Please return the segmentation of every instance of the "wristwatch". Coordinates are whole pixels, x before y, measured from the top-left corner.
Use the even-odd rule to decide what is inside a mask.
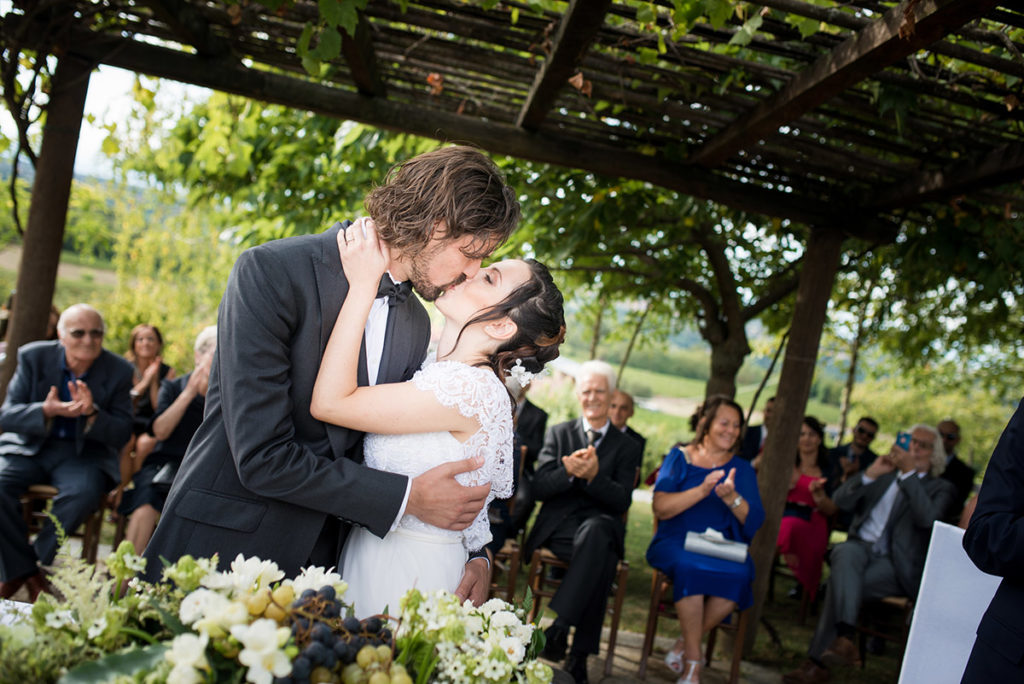
[[[730,506],[731,509],[735,509],[737,508],[742,504],[743,500],[742,496],[738,495],[737,496],[736,498]]]

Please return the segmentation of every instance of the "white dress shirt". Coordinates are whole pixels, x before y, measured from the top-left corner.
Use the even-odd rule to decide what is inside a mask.
[[[883,495],[875,505],[857,532],[857,536],[864,541],[872,543],[872,549],[875,553],[888,554],[888,543],[887,524],[899,492],[898,482],[914,475],[922,478],[925,474],[912,469],[905,473],[901,473],[892,482]],[[871,484],[875,479],[862,474],[864,486]]]

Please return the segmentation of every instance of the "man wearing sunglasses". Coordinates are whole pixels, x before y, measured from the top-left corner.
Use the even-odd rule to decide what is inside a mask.
[[[942,440],[946,455],[946,467],[941,476],[955,486],[957,495],[945,517],[946,521],[954,524],[958,521],[964,505],[974,486],[975,470],[961,459],[955,451],[961,440],[960,427],[954,420],[947,418],[938,423],[937,428]]]
[[[119,356],[103,349],[104,323],[98,311],[83,303],[70,306],[58,319],[58,340],[33,342],[18,349],[18,364],[0,412],[0,423],[4,431],[0,436],[0,598],[10,598],[24,585],[31,601],[47,586],[39,566],[52,564],[57,548],[55,529],[49,522],[30,546],[19,502],[20,495],[32,484],[50,484],[59,490],[51,511],[66,532],[71,533],[91,514],[118,477],[118,452],[130,437],[132,425],[131,399],[132,366]]]
[[[879,429],[878,421],[869,416],[865,416],[860,418],[854,429],[851,442],[831,449],[829,453],[832,472],[831,476],[835,478],[835,487],[844,482],[852,475],[864,470],[876,460],[877,454],[871,450],[870,445],[874,439]]]

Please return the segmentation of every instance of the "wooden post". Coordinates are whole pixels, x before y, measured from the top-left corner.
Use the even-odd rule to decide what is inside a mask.
[[[73,177],[73,170],[92,64],[77,57],[66,55],[58,59],[53,78],[40,153],[38,157],[16,286],[16,300],[10,323],[7,356],[0,370],[0,400],[6,395],[6,388],[16,366],[16,350],[25,343],[44,338],[55,286]]]
[[[752,647],[767,592],[783,508],[790,484],[802,421],[814,374],[820,339],[839,262],[844,235],[840,230],[814,228],[809,238],[793,313],[790,334],[758,475],[759,489],[767,517],[751,546],[751,554],[756,566],[753,613],[743,642],[746,652]]]

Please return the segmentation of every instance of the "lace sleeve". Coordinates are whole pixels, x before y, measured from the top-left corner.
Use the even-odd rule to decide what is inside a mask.
[[[484,508],[474,521],[464,532],[464,543],[469,550],[479,549],[491,539],[487,510],[493,498],[509,498],[513,490],[513,434],[511,401],[502,383],[489,369],[473,367],[454,362],[439,362],[427,366],[414,376],[413,381],[418,389],[432,392],[443,405],[456,407],[462,415],[476,419],[481,427],[462,445],[465,458],[480,456],[484,457],[484,465],[478,470],[455,476],[461,484],[469,486],[490,482],[491,489]]]

